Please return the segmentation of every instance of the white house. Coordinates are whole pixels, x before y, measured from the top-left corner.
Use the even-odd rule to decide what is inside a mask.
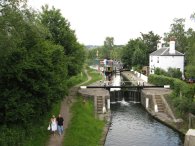
[[[166,72],[171,66],[171,68],[175,68],[180,70],[182,73],[183,75],[184,71],[184,54],[181,53],[176,50],[175,49],[175,41],[171,39],[169,47],[163,47],[161,43],[160,42],[157,46],[157,50],[151,53],[150,56],[149,60],[150,74],[154,74],[154,71],[157,67],[165,70]]]

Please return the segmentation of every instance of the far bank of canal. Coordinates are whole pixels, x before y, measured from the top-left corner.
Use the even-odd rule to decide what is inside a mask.
[[[183,146],[183,136],[182,136],[177,132],[156,120],[143,108],[141,104],[137,104],[121,101],[114,103],[111,104],[111,110],[112,116],[111,125],[108,132],[105,143],[105,146],[158,146]]]

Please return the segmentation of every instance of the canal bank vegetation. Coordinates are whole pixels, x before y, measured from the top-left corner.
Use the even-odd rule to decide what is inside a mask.
[[[47,130],[49,120],[52,114],[59,114],[60,102],[68,92],[68,87],[74,85],[74,83],[81,82],[80,77],[71,78],[81,72],[85,59],[85,52],[84,48],[77,40],[73,30],[70,29],[70,23],[61,15],[60,10],[54,8],[50,9],[47,5],[42,7],[42,12],[37,12],[28,8],[26,4],[26,0],[12,0],[10,1],[0,1],[0,41],[0,112],[0,145],[5,146],[10,145],[19,146],[23,145],[28,146],[39,146],[44,145],[48,139],[49,133]]]
[[[148,77],[150,83],[157,85],[170,85],[173,92],[168,96],[166,98],[171,107],[174,112],[176,117],[178,118],[182,118],[184,121],[183,125],[180,127],[183,132],[185,133],[188,128],[188,123],[191,122],[187,120],[189,120],[189,113],[195,114],[195,84],[189,84],[179,79],[169,77],[162,75],[150,75],[149,78]]]
[[[82,85],[89,85],[97,81],[103,80],[104,77],[103,76],[100,72],[96,70],[89,67],[87,67],[87,71],[89,75],[91,78],[91,80],[90,80],[86,83]]]
[[[63,146],[96,146],[100,145],[100,140],[102,136],[103,130],[105,123],[105,122],[96,118],[95,117],[94,109],[94,105],[92,100],[86,100],[84,103],[82,97],[77,97],[77,101],[74,103],[73,104],[71,109],[72,113],[72,118],[67,130],[66,129],[66,133]]]
[[[67,85],[69,88],[74,86],[75,85],[76,85],[83,82],[87,80],[87,76],[84,70],[82,72],[75,76],[69,77],[71,78],[67,81]]]

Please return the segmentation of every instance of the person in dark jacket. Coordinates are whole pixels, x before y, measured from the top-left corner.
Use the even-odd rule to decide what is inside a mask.
[[[61,135],[62,135],[64,129],[63,128],[63,124],[64,120],[62,116],[61,115],[60,113],[59,116],[57,118],[57,126],[58,134]]]

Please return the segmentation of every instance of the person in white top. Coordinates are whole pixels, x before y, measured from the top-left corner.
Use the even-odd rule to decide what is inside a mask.
[[[54,136],[57,130],[57,122],[55,116],[53,115],[51,119],[51,131],[53,134]]]

